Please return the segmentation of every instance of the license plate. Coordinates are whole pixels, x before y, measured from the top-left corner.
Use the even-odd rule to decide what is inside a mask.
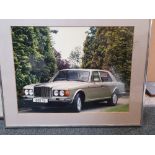
[[[40,103],[48,103],[48,99],[38,98],[33,98],[33,102]]]

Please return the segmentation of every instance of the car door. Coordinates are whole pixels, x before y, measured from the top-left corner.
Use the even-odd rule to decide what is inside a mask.
[[[102,94],[102,98],[112,97],[111,96],[113,91],[115,87],[115,81],[114,83],[108,72],[101,71],[99,72],[100,74],[101,82]]]
[[[99,74],[99,72],[97,71],[92,71],[91,80],[91,81],[88,87],[87,91],[87,95],[86,95],[88,100],[91,101],[100,100],[102,97],[101,93],[102,89],[101,84],[101,80]]]

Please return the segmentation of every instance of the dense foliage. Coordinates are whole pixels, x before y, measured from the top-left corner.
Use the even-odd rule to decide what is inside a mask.
[[[115,74],[115,76],[123,82],[125,83],[127,89],[129,89],[130,82],[131,66],[131,61],[133,45],[133,36],[134,28],[132,27],[91,27],[87,33],[87,35],[86,39],[84,43],[84,47],[83,52],[84,50],[84,55],[82,61],[82,67],[85,68],[90,68],[105,69],[109,70]]]
[[[56,62],[50,37],[50,31],[48,27],[12,27],[13,48],[14,54],[15,66],[16,76],[16,80],[18,95],[20,95],[22,89],[25,85],[38,82],[45,82],[49,80],[56,70]]]
[[[71,51],[69,58],[69,61],[61,57],[61,53],[54,49],[51,34],[59,32],[55,30],[51,30],[47,27],[32,27],[12,27],[12,34],[14,57],[16,77],[16,82],[18,95],[20,95],[22,91],[23,86],[34,83],[41,82],[45,82],[49,80],[57,70],[69,68],[77,68],[81,67],[81,57],[82,49],[78,47]],[[83,46],[83,50],[84,54],[82,58],[82,68],[89,68],[106,69],[112,71],[115,76],[119,79],[126,84],[126,88],[129,89],[130,82],[131,66],[131,62],[133,43],[133,35],[134,27],[90,27],[86,38]]]

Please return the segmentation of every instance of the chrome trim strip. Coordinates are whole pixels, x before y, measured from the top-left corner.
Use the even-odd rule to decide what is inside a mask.
[[[91,99],[90,99],[85,102],[97,101],[109,99],[112,97],[110,96],[108,97],[101,98]]]

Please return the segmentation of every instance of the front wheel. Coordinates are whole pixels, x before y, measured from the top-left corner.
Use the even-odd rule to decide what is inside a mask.
[[[82,100],[80,96],[80,94],[77,94],[74,99],[73,104],[73,110],[76,112],[80,112],[82,108]]]
[[[118,97],[118,95],[114,92],[111,97],[108,103],[110,103],[108,104],[114,106],[117,105]]]

